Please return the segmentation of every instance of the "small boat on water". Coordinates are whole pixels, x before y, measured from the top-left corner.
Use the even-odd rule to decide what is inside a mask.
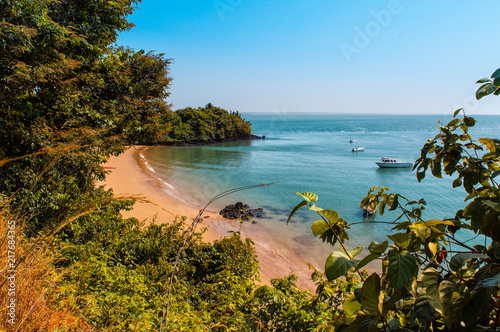
[[[353,143],[354,141],[354,139],[352,137],[350,140],[350,143]]]
[[[352,151],[353,152],[365,151],[364,150],[366,149],[363,147],[355,147],[357,148],[353,148]]]
[[[365,206],[362,208],[363,212],[363,216],[370,216],[374,214],[374,212],[369,206]]]
[[[403,162],[396,158],[396,159],[393,158],[383,157],[380,162],[376,162],[377,165],[381,168],[407,168],[412,166],[412,163],[408,162]]]

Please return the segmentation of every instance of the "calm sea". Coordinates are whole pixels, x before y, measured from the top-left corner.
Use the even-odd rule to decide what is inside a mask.
[[[436,179],[430,174],[419,184],[412,169],[381,169],[374,163],[382,157],[393,157],[405,161],[414,162],[420,155],[420,150],[428,138],[433,138],[438,132],[439,121],[446,123],[451,120],[451,116],[349,115],[250,115],[245,118],[251,121],[254,135],[266,135],[266,140],[261,140],[188,147],[163,147],[146,150],[143,155],[149,166],[165,183],[165,191],[198,206],[202,206],[214,196],[228,189],[262,183],[280,182],[274,185],[236,193],[213,204],[209,210],[219,210],[226,205],[241,201],[251,206],[264,208],[268,219],[254,219],[260,224],[264,224],[273,232],[282,233],[299,240],[301,236],[310,237],[310,224],[317,219],[313,213],[299,213],[287,227],[286,218],[291,210],[302,199],[294,193],[310,191],[319,195],[318,207],[335,209],[347,222],[372,221],[392,221],[400,215],[395,212],[363,218],[359,203],[372,186],[383,186],[412,200],[423,198],[427,201],[423,219],[439,219],[453,217],[456,210],[464,207],[464,191],[451,188],[452,178]],[[349,232],[353,245],[367,245],[372,240],[384,240],[384,235],[390,230],[390,225],[365,222],[353,226]],[[498,137],[500,126],[500,116],[474,116],[479,121],[471,133],[474,137]],[[364,152],[351,152],[357,146],[366,147]]]

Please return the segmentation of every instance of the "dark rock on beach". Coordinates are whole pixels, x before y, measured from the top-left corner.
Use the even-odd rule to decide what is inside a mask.
[[[221,215],[226,219],[234,220],[235,219],[244,219],[248,220],[252,217],[256,217],[260,218],[263,217],[263,209],[261,208],[254,209],[250,209],[248,205],[241,202],[236,202],[238,203],[228,205],[222,209],[219,213]]]

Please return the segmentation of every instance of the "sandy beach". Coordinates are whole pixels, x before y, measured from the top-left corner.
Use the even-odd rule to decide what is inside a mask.
[[[190,223],[198,213],[198,209],[180,201],[166,192],[165,184],[148,169],[140,155],[142,150],[155,147],[133,146],[117,157],[111,157],[104,166],[108,172],[106,182],[98,184],[107,188],[112,188],[116,196],[132,196],[140,198],[131,211],[123,211],[122,216],[127,217],[134,217],[140,220],[151,221],[154,217],[158,223],[165,223],[172,222],[176,216],[186,216],[186,222]],[[248,231],[237,221],[224,220],[216,211],[208,211],[203,215],[209,218],[203,218],[197,229],[208,228],[204,234],[204,240],[209,242],[227,236],[229,231],[240,231],[243,238],[249,237],[254,241],[260,267],[260,279],[263,284],[270,284],[270,279],[286,276],[292,273],[297,274],[299,287],[313,291],[315,290],[315,284],[309,279],[313,271],[309,266],[311,263],[300,257],[293,247],[285,245],[277,240],[273,240],[272,236],[259,235]],[[325,255],[320,260],[324,263]]]

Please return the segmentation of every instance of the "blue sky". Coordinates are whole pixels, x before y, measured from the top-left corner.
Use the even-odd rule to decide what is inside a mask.
[[[500,97],[487,97],[478,102],[474,98],[478,78],[487,77],[500,66],[500,37],[496,19],[500,6],[497,0],[470,1],[388,0],[330,1],[208,0],[143,0],[129,20],[137,27],[120,35],[117,44],[148,51],[153,50],[174,59],[170,75],[173,79],[169,101],[174,104],[174,109],[203,106],[209,102],[226,109],[246,113],[342,113],[451,114],[456,108],[464,107],[469,114],[500,114]]]

